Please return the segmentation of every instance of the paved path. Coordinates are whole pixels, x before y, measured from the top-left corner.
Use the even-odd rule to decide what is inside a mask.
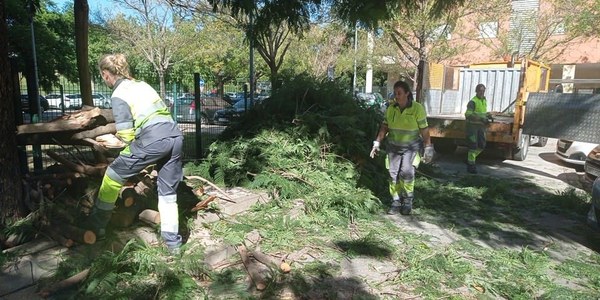
[[[563,162],[555,156],[556,143],[557,139],[549,139],[546,147],[530,147],[528,157],[523,161],[519,161],[504,159],[492,151],[484,152],[478,160],[478,170],[480,174],[498,177],[519,177],[527,179],[542,187],[558,191],[562,191],[571,187],[590,191],[591,183],[586,181],[584,177],[583,167],[567,164]],[[467,148],[459,147],[455,153],[451,154],[441,154],[436,159],[436,163],[444,173],[457,174],[463,175],[467,173],[465,163]]]

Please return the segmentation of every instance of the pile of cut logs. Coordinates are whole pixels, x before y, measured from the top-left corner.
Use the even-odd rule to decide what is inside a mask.
[[[43,174],[27,176],[23,179],[24,192],[24,203],[31,212],[30,216],[41,231],[61,244],[69,247],[75,243],[95,244],[96,236],[92,231],[81,228],[81,222],[93,206],[102,177],[108,165],[125,145],[114,136],[116,132],[112,110],[89,107],[85,107],[81,110],[58,118],[46,123],[20,125],[17,129],[17,140],[20,145],[42,144],[56,146],[44,151],[48,156],[57,162]],[[147,210],[149,201],[156,200],[155,188],[156,180],[156,172],[150,167],[128,181],[120,193],[111,222],[114,227],[128,227],[137,219],[153,224],[157,224],[161,221],[157,211]],[[19,238],[5,241],[6,246],[20,243]]]

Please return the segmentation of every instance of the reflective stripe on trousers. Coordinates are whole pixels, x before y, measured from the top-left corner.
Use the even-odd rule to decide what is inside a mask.
[[[182,156],[183,136],[165,138],[145,145],[140,140],[134,140],[130,146],[131,151],[131,155],[120,154],[108,168],[104,177],[98,196],[99,202],[115,205],[118,194],[126,179],[138,174],[142,170],[150,165],[155,164],[158,171],[157,186],[159,196],[163,196],[176,195],[176,191],[179,184],[183,177],[182,166]]]
[[[403,198],[412,198],[414,194],[414,190],[415,168],[413,163],[418,152],[414,150],[407,150],[398,153],[392,152],[388,152],[390,181],[389,186],[391,196],[398,195]]]

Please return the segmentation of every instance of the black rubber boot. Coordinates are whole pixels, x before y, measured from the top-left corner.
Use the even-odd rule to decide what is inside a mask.
[[[412,211],[412,208],[413,198],[406,198],[401,208],[401,214],[404,215],[410,215]]]
[[[85,223],[85,228],[91,230],[96,234],[96,239],[100,239],[104,237],[106,233],[106,229],[111,219],[113,210],[104,210],[94,206],[92,210]]]
[[[161,236],[163,239],[167,247],[167,249],[172,256],[177,255],[180,253],[180,247],[182,243],[182,237],[178,233],[161,231]]]
[[[392,203],[391,207],[388,211],[387,214],[391,215],[395,215],[399,213],[403,204],[402,200],[393,200]]]
[[[467,167],[467,172],[473,174],[478,174],[477,169],[475,164],[468,164]]]

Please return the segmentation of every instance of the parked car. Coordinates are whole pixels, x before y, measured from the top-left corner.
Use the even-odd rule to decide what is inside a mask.
[[[588,155],[597,145],[597,144],[582,142],[560,139],[557,141],[557,145],[555,154],[558,158],[567,163],[576,165],[580,166],[584,166],[586,159]]]
[[[584,165],[584,172],[585,170],[586,179],[593,181],[598,177],[600,177],[600,145],[597,145],[587,156]]]
[[[45,96],[48,101],[49,105],[50,108],[54,108],[58,109],[69,108],[70,106],[70,99],[67,98],[63,95],[55,93],[53,93]]]
[[[363,92],[355,94],[355,99],[360,102],[363,103],[368,107],[373,107],[378,109],[382,111],[385,111],[387,102],[380,93],[375,92],[371,93],[361,93]]]
[[[246,101],[237,101],[233,106],[215,111],[213,119],[214,123],[218,125],[226,125],[236,121],[238,119],[245,113],[246,109]],[[247,107],[251,106],[248,100]]]
[[[93,93],[92,96],[93,102],[95,107],[104,108],[106,109],[111,108],[111,100],[110,98],[103,95],[104,94],[97,93]]]
[[[244,93],[242,92],[229,92],[224,95],[225,100],[231,103],[232,104],[234,104],[240,101],[244,100]]]
[[[70,108],[75,109],[79,109],[82,107],[82,103],[81,94],[67,94],[65,95],[66,99],[69,99],[70,105],[69,109]]]
[[[21,107],[22,111],[28,113],[30,112],[29,99],[28,95],[26,94],[22,94],[21,97]],[[41,113],[43,113],[49,109],[50,107],[48,100],[44,97],[40,95],[40,101]]]
[[[200,99],[200,108],[201,114],[200,118],[202,124],[210,124],[213,122],[213,118],[215,111],[231,106],[228,102],[218,97],[206,96],[202,96]],[[195,122],[195,109],[192,104],[194,100],[194,96],[186,96],[177,98],[174,109],[176,120],[179,122]]]

